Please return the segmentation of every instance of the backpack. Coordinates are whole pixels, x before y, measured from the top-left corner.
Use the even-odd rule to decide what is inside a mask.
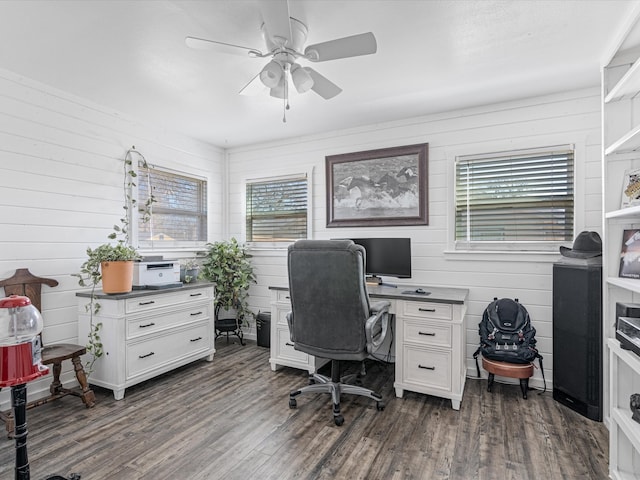
[[[495,298],[485,309],[479,326],[480,344],[473,356],[476,361],[479,378],[480,374],[477,357],[481,353],[484,358],[516,364],[528,364],[538,358],[543,378],[542,357],[536,348],[536,331],[532,324],[527,309],[516,299],[503,298],[499,299]]]

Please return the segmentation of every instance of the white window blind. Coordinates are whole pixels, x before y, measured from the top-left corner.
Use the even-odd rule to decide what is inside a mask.
[[[267,242],[290,241],[307,238],[307,176],[293,178],[264,180],[246,183],[246,231],[247,241],[258,242]]]
[[[455,243],[492,242],[563,242],[572,240],[574,225],[574,152],[567,146],[487,155],[457,157],[456,163],[456,186]]]
[[[206,180],[153,167],[146,168],[139,164],[138,181],[138,214],[142,215],[143,208],[151,187],[155,201],[152,205],[152,215],[148,222],[138,221],[138,243],[141,248],[188,247],[202,245],[207,241],[207,184]]]

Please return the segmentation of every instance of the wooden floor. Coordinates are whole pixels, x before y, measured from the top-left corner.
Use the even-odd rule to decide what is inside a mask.
[[[384,397],[388,406],[383,412],[376,411],[375,402],[359,397],[343,396],[342,411],[346,421],[342,427],[334,426],[328,394],[299,396],[297,410],[288,409],[288,391],[308,383],[304,372],[286,367],[276,372],[270,371],[268,350],[251,343],[244,347],[221,340],[213,362],[200,361],[127,390],[123,401],[115,401],[109,390],[97,389],[97,406],[86,411],[73,396],[28,411],[28,449],[32,480],[78,472],[83,480],[310,479],[536,479],[604,479],[608,477],[608,433],[603,424],[586,419],[554,401],[549,393],[530,392],[528,400],[522,400],[518,386],[497,384],[492,394],[486,391],[486,381],[468,379],[460,411],[453,411],[449,400],[408,392],[403,399],[394,398],[392,365],[368,362],[364,386],[375,387]],[[0,439],[0,479],[13,479],[15,462],[14,441]]]

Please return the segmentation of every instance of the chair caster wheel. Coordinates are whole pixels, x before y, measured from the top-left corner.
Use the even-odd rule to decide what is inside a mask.
[[[289,398],[289,408],[291,409],[295,409],[297,407],[297,403],[296,399]]]
[[[385,408],[385,403],[383,402],[377,402],[376,405],[377,410],[379,411],[383,411]]]
[[[339,416],[334,416],[334,421],[337,427],[338,426],[342,426],[344,422],[344,417],[341,415],[337,415]]]

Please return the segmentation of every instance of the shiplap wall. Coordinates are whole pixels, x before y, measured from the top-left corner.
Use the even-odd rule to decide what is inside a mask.
[[[312,238],[387,236],[411,236],[413,279],[396,283],[464,287],[470,290],[466,320],[467,340],[467,366],[469,375],[477,374],[472,357],[479,341],[477,326],[486,305],[495,297],[518,298],[528,308],[538,333],[538,345],[543,356],[548,384],[552,378],[552,265],[562,257],[557,253],[526,255],[512,254],[452,253],[453,197],[453,163],[457,155],[566,144],[575,144],[576,153],[576,231],[589,230],[601,231],[600,101],[598,88],[583,90],[472,109],[463,110],[279,142],[228,149],[229,200],[229,235],[244,240],[244,183],[247,179],[312,171]],[[326,228],[325,156],[330,155],[425,142],[429,143],[429,225],[379,228]],[[259,282],[249,291],[253,310],[270,310],[269,285],[287,286],[285,250],[262,249],[251,251]],[[540,371],[536,370],[532,384],[542,385]]]
[[[75,294],[80,288],[73,274],[77,272],[85,259],[86,248],[108,242],[107,236],[123,214],[123,159],[127,149],[134,145],[151,164],[191,173],[209,179],[209,237],[212,242],[222,238],[222,205],[224,153],[221,149],[128,119],[118,113],[20,77],[10,72],[0,71],[0,278],[8,278],[18,268],[27,267],[34,275],[55,278],[60,284],[54,288],[42,286],[42,306],[45,323],[43,337],[44,343],[77,342],[77,306]],[[51,379],[47,376],[28,385],[29,399],[37,398],[47,391]],[[0,392],[0,408],[6,408],[9,401],[7,388]],[[74,380],[69,361],[62,378]]]

